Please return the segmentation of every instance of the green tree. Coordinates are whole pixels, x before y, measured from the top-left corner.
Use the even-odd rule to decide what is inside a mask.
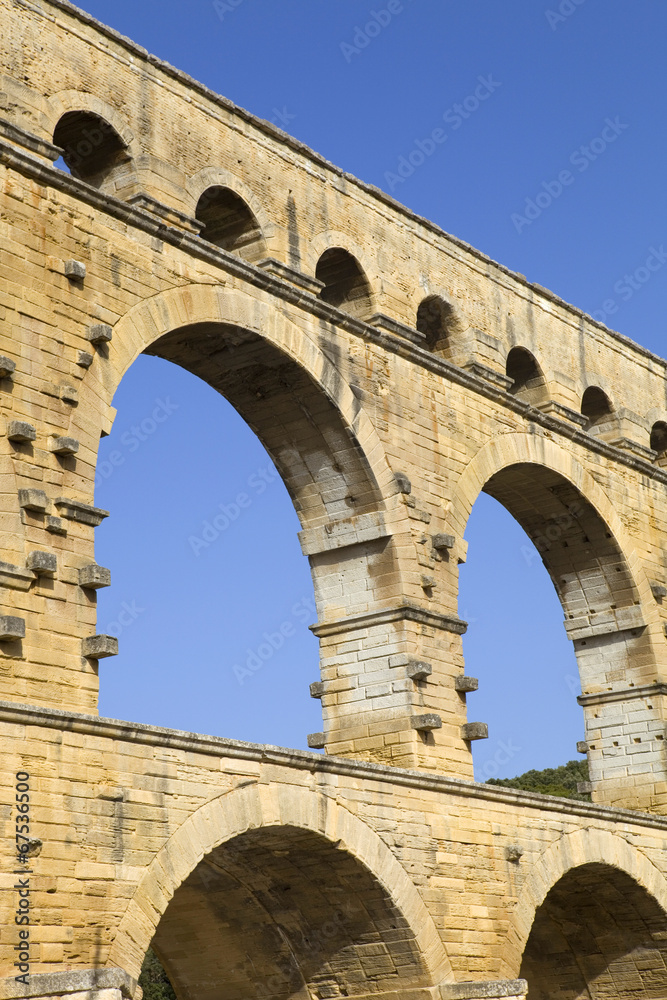
[[[587,760],[573,760],[556,768],[548,768],[540,771],[536,770],[530,770],[516,777],[507,779],[490,779],[485,783],[529,791],[559,797],[570,798],[585,801],[591,801],[590,794],[577,792],[577,786],[578,782],[586,782],[590,781]]]
[[[144,958],[139,979],[139,984],[143,991],[143,1000],[176,1000],[176,995],[169,979],[161,963],[151,948],[149,948]]]

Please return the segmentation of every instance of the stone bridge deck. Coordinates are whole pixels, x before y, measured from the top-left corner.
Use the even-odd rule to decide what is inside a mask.
[[[584,990],[583,975],[596,976],[597,997],[665,997],[667,934],[667,819],[374,764],[5,703],[1,704],[3,781],[11,786],[20,766],[31,772],[31,810],[43,847],[31,863],[32,907],[41,916],[31,935],[42,951],[31,993],[43,991],[42,975],[59,967],[124,970],[130,990],[151,939],[181,997],[233,997],[262,995],[436,997],[457,995],[450,983],[473,980],[495,983],[496,992],[460,995],[506,996],[507,983],[526,976],[538,997],[558,980]],[[579,996],[574,992],[545,992],[544,996]],[[55,992],[66,992],[66,975]]]

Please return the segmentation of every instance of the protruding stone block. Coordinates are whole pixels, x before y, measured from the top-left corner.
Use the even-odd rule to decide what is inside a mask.
[[[7,426],[7,436],[10,441],[21,443],[34,441],[36,438],[36,429],[30,424],[26,422],[14,420],[9,422]]]
[[[28,570],[0,560],[0,586],[25,591],[29,590],[35,579],[35,574]]]
[[[416,660],[409,660],[407,666],[407,673],[408,677],[415,681],[422,681],[432,674],[432,665],[428,662]]]
[[[16,367],[16,363],[9,358],[0,355],[0,378],[12,377]]]
[[[323,749],[325,746],[325,734],[321,732],[312,733],[307,735],[307,744],[310,749]]]
[[[506,845],[505,852],[505,859],[511,862],[517,863],[524,854],[524,849],[519,845],[516,844]]]
[[[657,601],[662,601],[663,598],[667,597],[667,587],[660,583],[655,581],[651,581],[650,584],[651,590],[654,597]]]
[[[78,440],[68,437],[58,437],[51,440],[51,451],[55,454],[62,456],[70,456],[75,454],[78,452],[80,445]]]
[[[83,280],[86,276],[86,264],[74,259],[69,259],[64,262],[64,271],[67,278],[71,280]]]
[[[60,386],[59,394],[62,400],[73,405],[78,404],[78,389],[70,385],[64,384]]]
[[[394,474],[394,479],[400,492],[407,495],[411,493],[412,487],[410,479],[404,473],[398,472]]]
[[[45,492],[37,489],[20,489],[18,492],[19,505],[22,509],[45,513],[49,505],[49,501]]]
[[[94,359],[93,355],[88,352],[84,351],[78,351],[77,363],[78,366],[87,369],[92,365]]]
[[[111,574],[109,569],[95,564],[90,564],[79,569],[79,582],[80,586],[90,589],[98,589],[110,586],[111,582]]]
[[[442,720],[439,714],[432,713],[423,714],[412,716],[411,723],[413,728],[419,731],[424,732],[431,731],[442,727]]]
[[[54,577],[57,572],[57,556],[53,553],[35,550],[29,553],[26,560],[26,567],[38,576],[47,577]]]
[[[455,678],[455,690],[461,693],[470,693],[478,690],[479,682],[477,678],[465,675],[460,675]]]
[[[98,659],[116,655],[118,654],[118,638],[107,635],[95,635],[84,638],[82,642],[82,656],[89,658]]]
[[[589,748],[587,741],[578,741],[576,745],[577,752],[581,754],[587,754]]]
[[[322,681],[318,681],[310,684],[309,688],[311,697],[317,699],[321,699],[324,693],[324,685]]]
[[[462,725],[461,730],[462,738],[466,741],[471,741],[488,738],[488,726],[486,723],[478,722],[472,722]]]
[[[528,989],[527,981],[523,979],[513,980],[483,981],[477,982],[471,981],[454,984],[443,984],[439,986],[440,1000],[499,1000],[499,998],[508,998],[508,1000],[517,1000],[526,996]]]
[[[83,502],[62,497],[57,497],[54,502],[59,513],[64,518],[92,526],[99,526],[104,518],[108,517],[110,512],[84,503]]]
[[[456,540],[454,535],[442,533],[438,533],[433,536],[433,547],[439,551],[449,550],[453,548]]]
[[[592,782],[588,781],[583,781],[581,782],[577,782],[577,792],[580,794],[589,794],[593,791],[593,787]]]
[[[421,576],[421,584],[422,588],[426,591],[431,590],[436,587],[437,583],[436,579],[433,575],[423,574]]]
[[[92,343],[96,345],[101,345],[110,342],[112,339],[112,327],[107,324],[101,323],[99,324],[95,324],[88,328],[87,339]]]
[[[25,638],[25,620],[20,617],[8,615],[4,615],[0,617],[0,641],[13,641]]]
[[[67,529],[62,519],[56,516],[48,515],[46,518],[45,527],[48,532],[55,534],[64,536],[67,535]]]

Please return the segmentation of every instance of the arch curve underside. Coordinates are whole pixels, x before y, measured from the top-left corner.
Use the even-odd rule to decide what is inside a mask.
[[[350,854],[311,831],[285,826],[251,830],[212,850],[177,889],[159,923],[153,943],[180,1000],[277,1000],[298,996],[308,1000],[383,993],[429,985],[427,968],[408,924],[371,872]]]
[[[611,684],[630,678],[633,664],[651,663],[650,640],[645,634],[638,591],[629,565],[612,531],[592,504],[576,486],[559,473],[533,463],[516,463],[493,474],[482,490],[502,504],[517,521],[534,543],[551,578],[563,608],[565,630],[574,643],[584,691],[606,690]]]
[[[652,896],[626,873],[610,865],[593,862],[571,870],[556,883],[536,912],[533,927],[525,949],[520,975],[528,981],[528,1000],[663,1000],[667,995],[667,915]]]
[[[304,526],[348,517],[376,509],[380,500],[379,490],[357,444],[334,405],[303,369],[285,354],[254,332],[233,325],[207,322],[182,327],[163,336],[143,351],[173,362],[202,378],[230,402],[262,441],[283,478]]]

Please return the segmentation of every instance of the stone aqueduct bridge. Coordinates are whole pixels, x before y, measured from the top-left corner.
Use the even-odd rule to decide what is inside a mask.
[[[4,996],[118,999],[135,993],[142,957],[152,940],[181,1000],[380,998],[411,1000],[516,996],[557,999],[667,997],[667,787],[665,778],[667,385],[664,362],[430,224],[60,0],[0,0],[0,199],[0,558],[0,722],[4,783],[1,953]],[[101,719],[96,714],[99,659],[115,650],[113,638],[95,635],[95,590],[109,581],[94,559],[94,528],[106,514],[93,505],[97,444],[113,423],[112,399],[123,374],[142,351],[170,359],[202,377],[230,400],[268,448],[294,500],[314,578],[321,649],[323,732],[311,739],[326,755],[275,749]],[[467,515],[481,490],[498,498],[537,543],[558,593],[580,666],[593,803],[557,800],[473,783],[470,743],[484,728],[468,715],[456,585]],[[17,982],[18,896],[16,866],[30,882],[30,976]],[[25,865],[15,861],[16,775],[29,774],[32,843]],[[63,150],[70,174],[52,166]]]

